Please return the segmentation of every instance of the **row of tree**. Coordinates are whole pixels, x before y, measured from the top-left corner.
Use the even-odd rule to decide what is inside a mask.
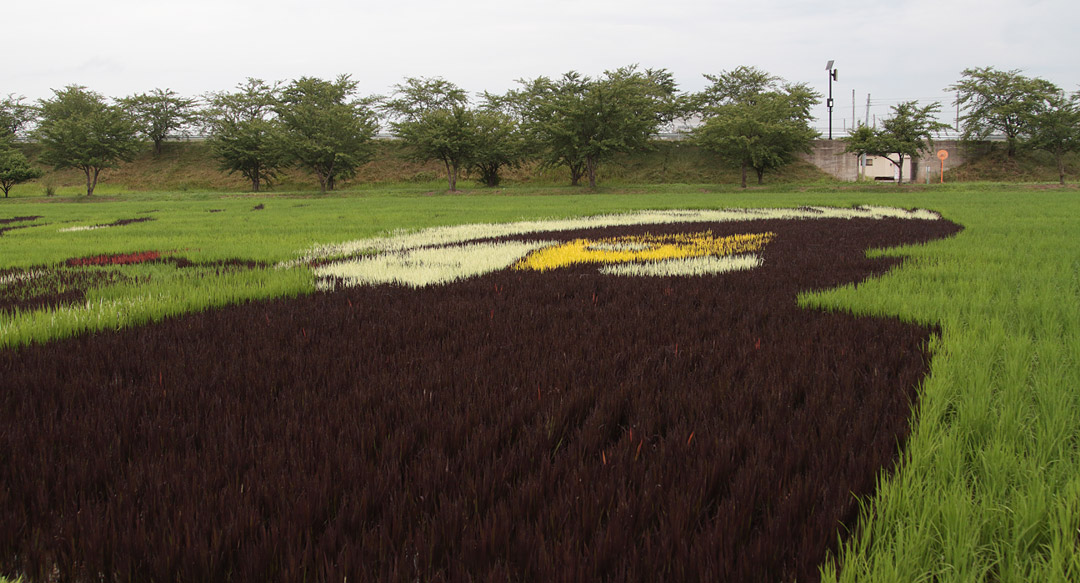
[[[1020,149],[1034,149],[1047,151],[1054,155],[1061,184],[1065,183],[1065,157],[1067,153],[1080,151],[1080,91],[1069,94],[1050,81],[1036,77],[1027,77],[1018,70],[1003,71],[990,67],[964,69],[961,80],[945,89],[957,93],[957,104],[965,111],[959,119],[963,126],[962,140],[981,141],[996,135],[1004,138],[1007,156],[1014,157]],[[884,157],[899,169],[901,182],[905,158],[918,156],[933,147],[932,135],[949,127],[937,120],[941,105],[936,103],[920,107],[915,100],[893,105],[891,117],[883,121],[880,127],[857,126],[847,138],[846,150],[859,156],[870,155]]]
[[[700,94],[679,93],[670,72],[629,66],[589,78],[572,71],[556,79],[545,77],[519,81],[520,88],[498,95],[485,93],[472,100],[463,89],[441,78],[408,78],[388,97],[358,97],[357,84],[347,74],[332,80],[305,77],[286,84],[249,79],[231,92],[215,92],[194,100],[163,89],[111,101],[81,86],[70,86],[33,105],[11,95],[0,103],[0,180],[6,195],[11,185],[41,175],[11,143],[16,135],[30,136],[42,145],[41,162],[58,168],[78,168],[86,174],[87,194],[92,194],[101,171],[132,159],[147,139],[159,154],[165,138],[197,127],[207,134],[211,148],[225,170],[245,176],[255,192],[271,184],[283,167],[300,166],[316,176],[324,193],[351,176],[374,155],[373,139],[382,124],[405,143],[408,156],[419,161],[437,160],[445,166],[448,188],[454,192],[462,170],[473,170],[487,186],[499,185],[501,170],[530,159],[568,168],[573,185],[584,179],[595,188],[599,166],[614,155],[648,149],[657,133],[679,121],[691,126],[690,140],[742,169],[742,187],[752,169],[761,183],[764,174],[788,163],[800,152],[808,152],[818,133],[811,128],[811,110],[822,97],[804,84],[792,84],[752,66],[706,76],[710,83]],[[1077,95],[1067,96],[1051,83],[989,68],[964,70],[963,79],[952,87],[964,109],[965,138],[982,140],[990,133],[1004,133],[1010,156],[1022,145],[1049,149],[1062,156],[1080,145]],[[859,127],[847,139],[849,152],[885,156],[901,168],[905,157],[917,155],[932,146],[932,135],[946,126],[937,121],[940,103],[920,107],[915,101],[899,104],[879,128]]]
[[[361,97],[356,94],[357,83],[345,75],[331,81],[305,77],[283,85],[250,78],[231,92],[215,92],[195,101],[161,89],[111,102],[82,86],[70,86],[33,106],[11,96],[2,104],[9,135],[29,134],[43,146],[40,161],[58,168],[78,168],[86,174],[87,194],[92,194],[101,171],[133,158],[143,138],[152,142],[157,153],[166,137],[193,127],[201,127],[223,169],[245,176],[255,192],[271,184],[282,167],[301,166],[316,176],[324,193],[351,176],[375,154],[372,141],[382,122],[405,143],[408,157],[420,161],[438,160],[445,166],[448,188],[454,192],[461,172],[472,169],[488,187],[500,184],[500,171],[529,159],[567,168],[574,186],[585,180],[595,188],[599,166],[616,154],[647,150],[657,133],[679,120],[693,119],[701,123],[693,139],[743,169],[743,186],[750,167],[761,176],[791,160],[797,152],[808,151],[816,134],[810,127],[810,109],[821,97],[803,84],[794,85],[749,66],[707,78],[713,83],[701,94],[680,94],[670,72],[628,66],[592,78],[571,71],[556,79],[545,77],[520,81],[520,88],[498,95],[485,92],[474,100],[461,88],[441,78],[408,78],[387,97]],[[31,170],[17,179],[31,178]]]

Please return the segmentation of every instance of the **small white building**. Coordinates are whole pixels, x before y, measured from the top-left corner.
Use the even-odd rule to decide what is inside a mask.
[[[867,155],[860,163],[860,174],[865,180],[886,181],[897,181],[899,176],[899,168],[892,162],[884,156],[873,156]],[[912,180],[911,169],[911,158],[906,156],[902,164],[904,181],[908,182]],[[890,156],[894,161],[899,156],[895,154]]]

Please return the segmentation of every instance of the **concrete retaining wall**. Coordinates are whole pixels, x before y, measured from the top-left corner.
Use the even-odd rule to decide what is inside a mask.
[[[982,154],[988,149],[989,145],[981,143],[969,144],[954,140],[939,140],[934,142],[933,147],[922,158],[911,161],[910,174],[905,164],[904,182],[916,181],[921,182],[926,180],[925,168],[930,167],[931,181],[939,175],[941,166],[936,152],[943,149],[950,153],[943,166],[946,171]],[[800,156],[827,173],[841,180],[856,181],[859,175],[858,159],[855,155],[844,152],[846,144],[843,140],[823,140],[815,141],[812,153]]]

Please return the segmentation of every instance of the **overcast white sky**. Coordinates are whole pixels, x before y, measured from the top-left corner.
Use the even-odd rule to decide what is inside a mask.
[[[330,78],[350,73],[364,95],[388,93],[407,76],[440,76],[472,92],[502,92],[516,86],[515,80],[576,70],[592,76],[628,64],[669,69],[683,91],[698,91],[707,84],[702,75],[751,64],[790,81],[809,83],[825,95],[829,89],[825,63],[833,58],[840,77],[833,85],[835,135],[851,124],[854,89],[856,118],[864,117],[868,92],[873,100],[871,115],[886,116],[890,105],[902,100],[941,101],[951,123],[953,96],[944,91],[968,67],[989,66],[1042,77],[1070,91],[1080,90],[1079,2],[1072,0],[580,0],[301,0],[40,0],[36,2],[7,0],[2,8],[4,56],[0,60],[0,95],[12,93],[34,100],[52,96],[51,90],[77,83],[114,98],[166,87],[191,98],[209,91],[228,90],[248,77],[285,81],[303,76]],[[828,119],[823,105],[816,125],[824,131]]]

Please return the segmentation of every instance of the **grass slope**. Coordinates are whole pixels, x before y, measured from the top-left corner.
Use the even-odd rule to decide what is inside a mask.
[[[896,315],[919,322],[940,322],[942,333],[922,395],[917,420],[898,474],[883,481],[875,498],[866,502],[866,515],[858,534],[841,553],[839,576],[826,564],[825,580],[862,581],[1072,581],[1080,579],[1080,394],[1074,389],[1080,385],[1080,200],[1075,189],[1032,189],[1003,186],[960,187],[914,189],[837,187],[811,191],[731,193],[710,187],[670,186],[633,189],[587,196],[560,194],[508,196],[504,195],[423,196],[421,189],[402,189],[392,196],[377,190],[346,198],[259,198],[147,194],[136,201],[46,205],[15,199],[0,206],[0,218],[40,215],[31,226],[0,235],[0,269],[53,263],[73,256],[154,249],[183,249],[192,259],[240,256],[272,262],[287,257],[303,246],[376,234],[390,228],[589,214],[644,208],[879,204],[936,209],[966,229],[953,239],[887,252],[911,256],[903,267],[880,279],[804,298],[808,306]],[[60,233],[43,225],[108,223],[153,210],[156,220],[112,230]],[[309,282],[299,281],[284,286],[300,294]],[[250,210],[262,202],[264,211]]]
[[[95,194],[100,196],[165,191],[184,193],[247,192],[251,185],[241,175],[224,172],[206,142],[166,142],[160,155],[154,155],[148,147],[133,161],[102,172]],[[598,179],[601,185],[626,185],[672,183],[691,183],[736,184],[739,180],[739,168],[728,167],[714,155],[683,142],[657,141],[651,151],[616,156],[599,166]],[[375,159],[357,169],[356,177],[338,182],[338,191],[381,189],[420,188],[428,192],[446,190],[445,171],[440,162],[417,163],[406,159],[404,145],[399,141],[381,140],[376,142]],[[44,196],[47,188],[52,188],[57,196],[78,196],[86,193],[85,175],[79,170],[54,171],[45,166],[45,175],[39,179],[15,186],[10,197],[25,198]],[[564,168],[546,168],[536,162],[526,162],[520,166],[503,169],[501,174],[506,185],[560,186],[570,184],[569,172]],[[807,162],[798,161],[765,176],[768,185],[833,181],[829,176]],[[318,181],[312,174],[296,167],[281,170],[268,190],[273,193],[318,191]],[[466,171],[459,183],[459,188],[491,192]],[[19,145],[33,162],[37,158],[40,147],[31,143]]]

